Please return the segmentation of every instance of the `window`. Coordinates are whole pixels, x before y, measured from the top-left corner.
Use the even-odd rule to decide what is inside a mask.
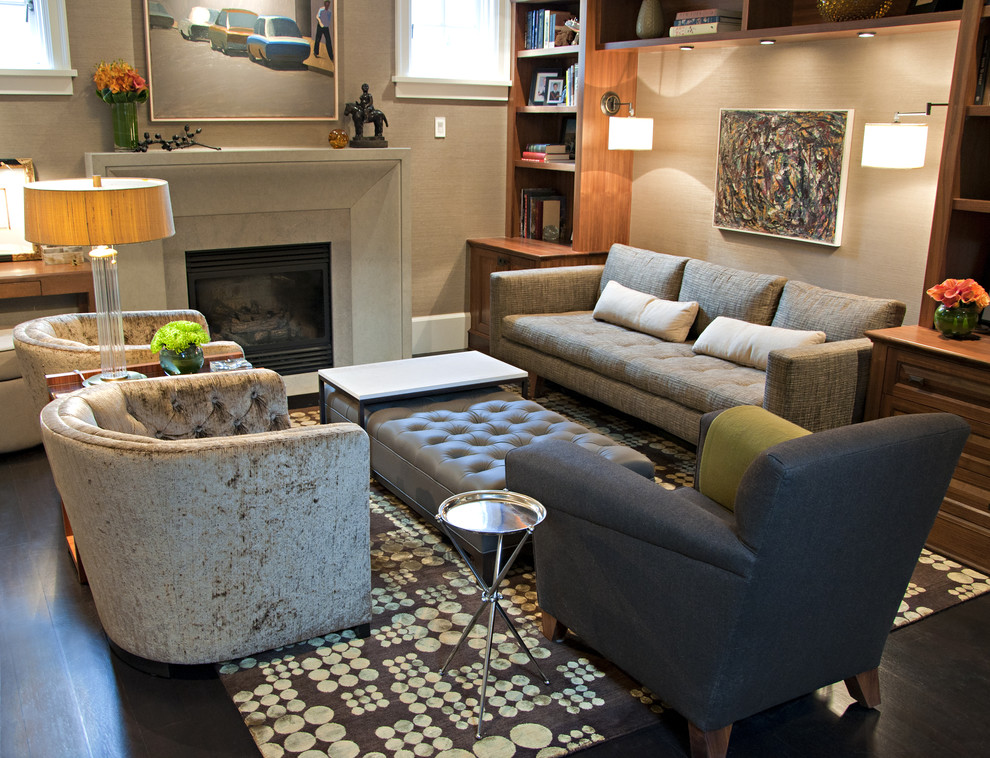
[[[3,43],[0,47],[0,94],[35,95],[72,95],[72,79],[77,72],[71,69],[64,0],[0,0],[0,27],[4,30]]]
[[[506,100],[511,82],[510,67],[510,38],[511,32],[509,0],[396,0],[396,57],[398,70],[394,78],[397,97],[453,99]]]

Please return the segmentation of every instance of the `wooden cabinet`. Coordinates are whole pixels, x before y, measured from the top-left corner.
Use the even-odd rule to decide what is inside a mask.
[[[871,419],[908,413],[949,412],[959,415],[970,424],[972,430],[927,543],[932,550],[984,571],[990,571],[990,337],[969,341],[946,340],[932,329],[918,326],[903,326],[866,332],[873,343],[870,385],[865,418]]]
[[[926,289],[948,278],[974,278],[985,286],[990,286],[990,152],[990,105],[974,105],[980,52],[990,31],[990,7],[985,6],[983,0],[964,0],[949,101],[924,285]],[[937,303],[923,295],[918,324],[930,326]]]
[[[490,277],[493,272],[500,271],[605,263],[606,253],[575,253],[565,246],[546,242],[530,240],[507,240],[502,238],[468,239],[470,272],[469,276],[471,324],[468,335],[469,348],[484,352],[488,352],[490,329]]]
[[[88,263],[78,265],[62,264],[46,264],[40,261],[0,262],[0,299],[70,294],[77,295],[78,309],[83,312],[93,312],[95,303],[91,268]]]

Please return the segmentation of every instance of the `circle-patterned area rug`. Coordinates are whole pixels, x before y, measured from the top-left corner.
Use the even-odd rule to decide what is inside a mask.
[[[219,666],[221,680],[240,711],[263,756],[273,758],[284,756],[347,758],[509,758],[561,756],[598,741],[619,736],[652,723],[662,708],[650,693],[602,659],[576,645],[549,644],[540,633],[532,569],[520,562],[502,585],[503,606],[551,683],[547,687],[500,617],[496,621],[482,740],[474,738],[487,631],[484,614],[443,675],[438,672],[483,600],[470,571],[437,529],[417,518],[402,504],[372,481],[371,505],[373,613],[370,637],[358,640],[350,630]]]

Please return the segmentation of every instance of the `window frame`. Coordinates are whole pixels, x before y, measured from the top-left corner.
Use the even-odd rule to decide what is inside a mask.
[[[20,69],[14,68],[0,69],[0,95],[50,95],[61,96],[73,94],[73,80],[79,73],[71,67],[68,34],[67,18],[64,0],[34,0],[35,12],[42,14],[42,40],[46,45],[51,66],[47,68]]]
[[[502,62],[506,75],[505,79],[489,80],[419,77],[407,75],[411,35],[411,21],[410,0],[395,0],[395,48],[397,73],[392,77],[397,99],[409,98],[455,100],[508,101],[509,89],[512,85],[511,0],[499,0],[499,24],[504,37],[502,45]]]

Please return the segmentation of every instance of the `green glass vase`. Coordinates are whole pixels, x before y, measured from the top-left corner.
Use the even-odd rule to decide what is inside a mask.
[[[138,145],[137,106],[135,102],[110,103],[111,109],[115,151],[124,152],[135,151]]]
[[[163,347],[160,352],[160,364],[167,375],[190,374],[199,372],[204,362],[204,354],[202,348],[198,345],[191,345],[183,351],[177,352]]]
[[[955,307],[947,308],[941,304],[937,307],[934,316],[934,326],[944,337],[958,339],[969,337],[979,322],[980,311],[974,303],[958,303]]]

